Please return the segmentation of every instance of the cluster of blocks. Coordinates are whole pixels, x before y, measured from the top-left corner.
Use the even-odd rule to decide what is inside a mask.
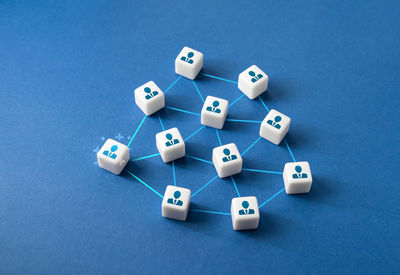
[[[232,199],[231,208],[232,225],[234,230],[246,230],[258,228],[260,216],[257,198],[252,196],[249,197],[239,197]],[[185,221],[189,210],[191,194],[191,190],[185,188],[169,185],[166,189],[162,203],[162,216],[171,219]],[[312,183],[312,177],[309,162],[292,162],[285,164],[283,171],[283,180],[286,193],[290,194],[309,193]],[[242,171],[243,160],[239,151],[234,142],[217,147],[212,150],[212,161],[219,177],[223,178],[237,174]],[[97,154],[98,164],[101,168],[119,175],[130,159],[128,147],[112,139],[108,139]],[[164,163],[185,157],[185,143],[177,127],[156,133],[156,146]],[[163,92],[152,80],[134,90],[135,102],[145,115],[149,116],[165,107],[165,97]],[[259,135],[274,144],[279,145],[289,130],[291,118],[273,109],[272,108],[261,123]],[[238,80],[238,87],[248,98],[253,99],[257,97],[267,90],[269,76],[255,65],[240,73]],[[201,111],[201,124],[218,129],[223,128],[228,112],[228,101],[219,97],[207,96]],[[196,78],[203,65],[203,53],[185,46],[175,60],[175,69],[176,73],[192,80]]]

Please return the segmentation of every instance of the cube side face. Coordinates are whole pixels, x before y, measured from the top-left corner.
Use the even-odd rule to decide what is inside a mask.
[[[191,189],[188,189],[169,185],[166,189],[162,203],[162,215],[163,217],[182,221],[186,220],[190,204]]]
[[[231,213],[233,229],[236,230],[249,230],[258,228],[260,216],[259,212],[258,203],[256,197],[251,196],[249,197],[240,197],[232,199],[231,206]]]
[[[184,47],[179,54],[175,60],[175,71],[176,73],[185,77],[193,80],[195,79],[202,68],[203,64],[203,54],[200,52],[195,50],[188,47]]]
[[[135,102],[142,111],[144,113],[148,116],[156,112],[165,107],[165,98],[164,94],[161,90],[153,81],[150,81],[134,90]]]
[[[212,158],[213,163],[219,177],[222,178],[237,174],[241,172],[242,168],[243,161],[239,152],[235,144],[231,143],[226,145],[220,146],[213,149]],[[228,149],[228,154],[224,154],[224,150]]]
[[[222,129],[226,119],[228,111],[228,106],[229,102],[227,100],[211,96],[207,96],[201,111],[201,124],[218,129]]]
[[[308,162],[293,162],[289,163],[286,163],[284,169],[283,174],[283,178],[286,194],[294,194],[307,193],[310,191],[312,184],[312,176],[309,164]]]
[[[111,139],[107,139],[107,140],[101,148],[97,154],[98,166],[114,174],[119,175],[122,171],[128,162],[130,157],[129,152],[129,148],[125,145],[116,141]]]
[[[282,140],[286,135],[289,130],[290,126],[291,119],[285,115],[277,111],[272,109],[267,115],[261,124],[260,129],[260,136],[277,145],[279,145]]]
[[[238,87],[248,98],[253,99],[257,97],[267,90],[268,84],[268,75],[261,71],[255,64],[239,74],[238,83]],[[248,74],[251,73],[252,75]]]
[[[183,139],[180,134],[179,130],[176,128],[173,128],[160,132],[156,134],[156,146],[164,163],[169,162],[185,156],[185,144]]]

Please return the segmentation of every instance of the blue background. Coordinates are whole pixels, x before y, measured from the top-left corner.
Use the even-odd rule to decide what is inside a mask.
[[[0,273],[57,273],[66,274],[89,273],[256,273],[398,273],[400,269],[399,160],[400,6],[398,1],[162,1],[96,1],[40,1],[0,1],[0,133],[2,149],[0,160]],[[187,223],[161,218],[161,198],[126,173],[116,176],[97,167],[94,149],[103,143],[101,137],[125,136],[121,141],[127,144],[144,116],[134,102],[133,89],[152,79],[165,91],[178,77],[174,71],[174,59],[184,45],[205,53],[203,72],[236,81],[239,73],[255,63],[270,76],[269,90],[262,97],[268,107],[276,109],[293,118],[287,140],[296,159],[310,161],[314,182],[310,194],[289,196],[282,192],[262,207],[259,230],[246,232],[233,232],[230,216],[189,211]],[[244,167],[279,171],[292,159],[285,145],[276,146],[261,139],[244,157]],[[283,188],[281,175],[243,172],[234,178],[241,196],[256,195],[260,205]],[[231,199],[237,194],[230,178],[212,182],[193,198],[192,208],[229,212]],[[173,184],[172,167],[156,157],[130,163],[127,168],[163,195],[167,184]],[[177,185],[197,190],[215,175],[214,166],[185,157],[175,163]],[[166,105],[200,113],[202,101],[190,80],[182,78],[166,93]],[[157,115],[146,119],[131,145],[131,159],[157,153],[154,136],[161,128]],[[222,143],[235,142],[242,153],[258,136],[259,124],[227,122],[220,134]],[[202,96],[213,95],[225,98],[231,102],[242,95],[235,84],[200,76],[196,81]],[[211,149],[219,144],[214,129],[204,128],[187,142],[187,153],[211,161]],[[178,126],[184,139],[201,126],[197,116],[166,109],[159,112],[166,128]],[[229,109],[229,118],[262,120],[267,112],[259,100],[252,101],[243,97]]]

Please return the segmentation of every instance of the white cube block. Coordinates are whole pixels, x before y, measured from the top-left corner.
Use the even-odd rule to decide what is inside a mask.
[[[116,141],[108,138],[97,154],[98,166],[113,173],[119,175],[128,162],[130,157],[129,148],[125,145]]]
[[[284,167],[283,175],[283,179],[286,193],[291,194],[308,193],[310,191],[312,183],[312,176],[309,163],[307,162],[292,162],[290,163],[286,163]]]
[[[182,221],[186,220],[190,204],[191,194],[191,190],[185,188],[169,185],[168,185],[165,192],[162,203],[162,216],[168,218]]]
[[[164,94],[161,90],[153,81],[150,81],[145,84],[136,89],[135,89],[134,93],[135,97],[135,101],[139,108],[148,116],[156,112],[161,109],[165,107],[165,98]]]
[[[203,54],[200,52],[195,50],[188,47],[184,47],[181,51],[179,55],[177,57],[175,61],[175,72],[178,74],[190,79],[194,80],[202,68],[203,66]]]
[[[201,112],[201,124],[204,125],[215,128],[220,129],[222,129],[227,116],[228,110],[228,102],[227,100],[211,96],[207,96]]]
[[[162,159],[165,163],[172,161],[185,156],[185,145],[184,141],[181,136],[179,130],[176,128],[172,128],[167,130],[160,132],[156,134],[156,145]]]
[[[248,98],[253,99],[257,97],[267,90],[268,84],[268,75],[263,72],[255,65],[254,65],[239,74],[238,83],[238,87]]]
[[[280,143],[287,133],[289,131],[291,119],[287,116],[273,109],[270,111],[262,122],[260,128],[260,136],[277,145]]]
[[[253,196],[247,197],[239,197],[232,199],[231,206],[231,214],[233,229],[236,230],[244,230],[257,229],[258,227],[260,217],[258,205],[257,198]]]
[[[230,176],[241,172],[242,168],[242,164],[243,162],[240,154],[235,144],[231,143],[225,145],[214,148],[212,154],[212,161],[214,165],[219,177],[222,178]]]

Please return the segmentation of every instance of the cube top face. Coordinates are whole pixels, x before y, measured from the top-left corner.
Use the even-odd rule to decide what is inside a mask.
[[[232,143],[220,146],[213,149],[213,160],[214,160],[220,165],[229,164],[242,163],[242,159],[240,154],[235,144],[233,143]]]
[[[97,154],[98,163],[100,167],[109,171],[115,174],[119,174],[126,165],[129,160],[129,149],[127,146],[112,139],[107,139],[106,141]]]
[[[257,198],[253,196],[247,197],[239,197],[232,199],[231,208],[231,212],[233,227],[235,230],[239,230],[256,229],[258,226],[260,217],[258,203]]]
[[[250,84],[254,86],[264,82],[267,81],[268,81],[268,75],[266,74],[259,68],[255,65],[253,65],[241,73],[239,77],[248,84]]]
[[[193,67],[199,64],[201,64],[202,66],[203,60],[203,55],[202,53],[198,51],[185,46],[181,51],[177,57],[175,62],[177,62],[181,63],[181,64],[189,67]]]
[[[262,122],[262,126],[267,127],[269,130],[278,134],[285,133],[287,132],[290,125],[291,119],[287,116],[273,109],[270,111]]]
[[[162,201],[163,206],[176,209],[184,209],[190,205],[191,191],[190,189],[175,186],[169,185],[168,185],[165,192],[163,199],[163,203]]]
[[[207,96],[201,112],[213,117],[218,118],[222,118],[226,117],[228,110],[228,106],[229,102],[228,101],[224,99],[211,96]]]
[[[305,161],[303,162],[296,162],[286,163],[284,167],[284,172],[283,172],[288,182],[296,184],[297,183],[311,183],[312,181],[312,176],[309,163]]]
[[[139,87],[134,91],[135,95],[136,96],[141,98],[142,100],[151,102],[152,101],[156,100],[158,97],[163,96],[163,92],[161,90],[153,81],[150,81]]]
[[[184,146],[184,141],[181,136],[179,130],[175,127],[170,129],[160,132],[156,134],[156,139],[157,147],[159,147],[159,150],[166,151],[173,150],[178,146]]]

